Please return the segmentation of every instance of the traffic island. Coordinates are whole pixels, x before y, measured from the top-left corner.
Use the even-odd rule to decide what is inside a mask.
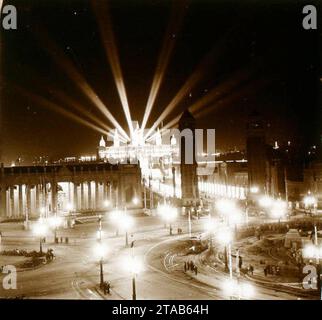
[[[41,252],[15,249],[13,250],[4,250],[0,252],[0,268],[4,265],[14,265],[18,271],[24,271],[27,269],[34,269],[46,264],[50,263],[54,258],[53,250],[51,249],[48,250],[47,253]]]

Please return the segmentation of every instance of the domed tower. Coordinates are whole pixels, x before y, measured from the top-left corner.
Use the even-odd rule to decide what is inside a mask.
[[[196,123],[195,119],[187,109],[183,114],[179,121],[179,129],[181,133],[181,141],[180,146],[181,162],[180,166],[181,176],[181,186],[183,206],[189,207],[190,206],[195,206],[199,201],[198,183],[197,172],[197,164],[195,156],[195,131]]]
[[[99,142],[99,145],[97,149],[97,158],[98,160],[103,158],[104,157],[104,153],[106,150],[106,141],[105,141],[103,136],[101,136],[101,138]]]

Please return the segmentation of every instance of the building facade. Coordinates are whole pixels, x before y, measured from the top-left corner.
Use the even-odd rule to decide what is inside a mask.
[[[63,165],[31,166],[27,167],[18,166],[16,167],[7,167],[1,166],[0,173],[0,216],[1,220],[9,218],[36,217],[49,215],[55,213],[78,212],[98,210],[105,210],[109,207],[124,207],[133,208],[142,206],[141,181],[141,172],[138,165],[130,164],[123,164],[113,165],[106,163],[78,163]]]

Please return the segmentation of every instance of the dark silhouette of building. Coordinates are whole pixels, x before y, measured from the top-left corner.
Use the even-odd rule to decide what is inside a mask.
[[[181,174],[181,184],[182,198],[183,206],[192,206],[197,204],[199,197],[198,187],[197,168],[197,164],[195,154],[195,127],[196,123],[195,119],[190,112],[186,110],[183,114],[179,122],[179,129],[181,133],[181,141],[180,146],[181,162],[180,166]]]
[[[250,116],[247,125],[247,138],[246,145],[247,149],[248,171],[248,181],[249,187],[256,186],[260,189],[261,192],[265,192],[267,179],[266,166],[267,159],[265,137],[265,133],[264,124],[259,114],[254,111]]]

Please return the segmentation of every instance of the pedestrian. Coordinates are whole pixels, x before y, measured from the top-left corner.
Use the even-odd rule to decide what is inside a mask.
[[[264,269],[264,274],[266,278],[267,276],[267,265]]]
[[[187,270],[187,264],[188,263],[184,262],[184,272],[188,271]]]
[[[254,269],[255,268],[251,265],[250,264],[250,269],[251,275],[253,275]]]
[[[241,255],[239,258],[239,269],[241,270],[242,269],[243,261]]]
[[[198,274],[198,270],[197,266],[194,267],[195,273],[196,276]]]

